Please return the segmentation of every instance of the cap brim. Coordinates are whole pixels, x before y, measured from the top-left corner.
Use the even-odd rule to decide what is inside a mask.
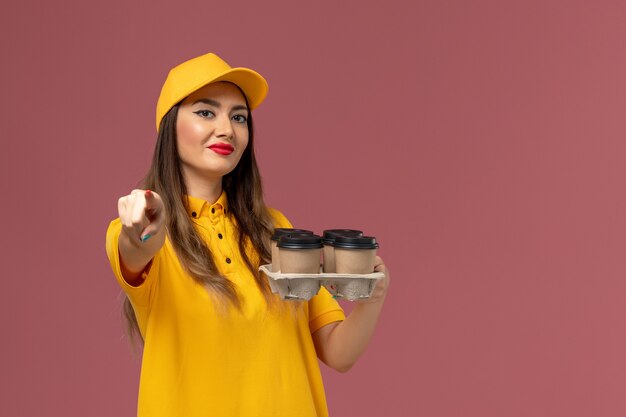
[[[257,107],[263,102],[267,95],[269,87],[266,81],[261,75],[254,71],[246,68],[233,68],[209,82],[227,81],[231,82],[241,88],[246,97],[251,110]]]

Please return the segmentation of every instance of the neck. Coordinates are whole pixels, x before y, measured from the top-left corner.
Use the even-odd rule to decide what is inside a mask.
[[[212,204],[216,202],[222,193],[222,177],[208,177],[205,175],[196,175],[187,171],[184,173],[185,179],[185,183],[188,195],[204,200]]]

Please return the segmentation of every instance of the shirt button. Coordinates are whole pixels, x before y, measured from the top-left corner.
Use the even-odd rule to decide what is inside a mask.
[[[218,233],[218,238],[221,239],[223,238],[223,235],[220,233]]]
[[[211,211],[213,213],[215,213],[215,208],[212,208]]]
[[[229,264],[231,263],[231,259],[230,258],[226,258],[226,263]]]
[[[193,215],[191,216],[195,218],[197,215],[197,214],[195,211],[191,213]]]

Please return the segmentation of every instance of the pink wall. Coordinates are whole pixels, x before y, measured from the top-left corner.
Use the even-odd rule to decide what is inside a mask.
[[[199,54],[213,50],[233,63],[258,69],[270,82],[269,100],[256,112],[258,148],[269,204],[281,209],[297,226],[317,230],[330,227],[358,227],[378,236],[394,281],[379,329],[367,353],[348,375],[324,369],[330,410],[333,416],[626,416],[626,220],[626,116],[626,7],[623,1],[469,1],[297,2],[115,1],[8,3],[0,16],[2,107],[0,167],[3,218],[0,367],[0,416],[131,416],[135,410],[139,363],[130,353],[120,319],[119,294],[104,253],[104,231],[116,213],[116,198],[132,189],[147,168],[154,141],[154,105],[168,67]]]

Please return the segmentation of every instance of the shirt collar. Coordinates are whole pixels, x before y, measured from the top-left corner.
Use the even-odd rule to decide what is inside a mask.
[[[228,205],[226,193],[223,190],[220,196],[215,203],[212,204],[202,199],[190,196],[187,196],[187,210],[190,217],[197,219],[203,217],[215,218],[215,217],[223,214],[227,214],[228,209]]]

